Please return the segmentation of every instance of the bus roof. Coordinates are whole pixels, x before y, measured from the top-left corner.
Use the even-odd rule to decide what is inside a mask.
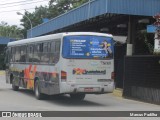
[[[65,36],[80,35],[92,35],[99,36],[114,37],[110,34],[101,33],[93,32],[66,32],[64,33],[60,33],[48,35],[37,37],[25,39],[20,40],[12,42],[10,42],[9,41],[8,46],[12,46],[19,45],[27,44],[31,43],[44,41],[51,40],[54,38],[55,39],[63,38]]]

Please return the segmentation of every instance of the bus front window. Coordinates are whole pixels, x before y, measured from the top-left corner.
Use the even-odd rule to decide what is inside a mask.
[[[95,59],[93,58],[100,59],[112,59],[113,57],[113,39],[109,37],[99,36],[91,36],[87,35],[89,36],[65,36],[63,40],[63,47],[62,56],[65,58],[72,59],[76,58],[74,59]]]

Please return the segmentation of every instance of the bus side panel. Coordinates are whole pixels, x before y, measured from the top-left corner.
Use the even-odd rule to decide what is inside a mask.
[[[32,89],[33,91],[34,85],[34,80],[32,79],[33,78],[28,76],[33,76],[33,74],[32,75],[28,75],[30,74],[30,72],[33,73],[33,72],[34,71],[30,71],[29,73],[29,70],[27,74],[26,69],[27,69],[29,65],[15,64],[11,64],[9,69],[8,72],[5,73],[8,74],[6,79],[9,83],[9,80],[11,84],[12,83],[11,78],[10,79],[11,75],[13,78],[12,80],[14,80],[14,84],[17,86],[29,89]]]
[[[36,73],[35,77],[37,77],[39,81],[40,85],[41,92],[45,94],[50,95],[58,94],[60,93],[59,82],[59,76],[58,67],[53,65],[39,65],[38,64]]]
[[[60,93],[59,80],[59,74],[55,72],[54,72],[49,75],[51,75],[49,84],[48,88],[49,86],[49,95],[53,95],[58,94]]]
[[[58,64],[57,62],[55,66],[51,66],[50,69],[50,74],[51,72],[50,77],[49,92],[49,95],[61,94],[60,93],[60,58]]]
[[[28,86],[27,79],[23,79],[26,78],[25,75],[25,73],[26,65],[18,64],[11,64],[9,71],[11,72],[9,72],[11,77],[11,75],[13,75],[14,83],[15,85],[21,87],[30,89],[34,89],[33,88],[29,88]]]
[[[38,75],[36,76],[39,78],[40,84],[40,88],[42,93],[50,95],[59,94],[60,93],[59,82],[59,74],[55,72],[49,73],[45,73],[37,72]]]
[[[29,89],[34,90],[34,81],[37,77],[40,82],[40,88],[42,93],[50,95],[58,94],[60,93],[59,80],[59,68],[52,65],[34,65],[30,64],[26,65],[18,64],[12,64],[9,71],[5,73],[7,73],[8,73],[8,75],[6,74],[7,78],[7,79],[6,83],[7,81],[9,84],[10,80],[10,73],[12,73],[15,81],[15,85],[21,87]]]

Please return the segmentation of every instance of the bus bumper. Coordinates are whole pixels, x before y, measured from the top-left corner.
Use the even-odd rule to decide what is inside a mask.
[[[60,93],[67,93],[65,94],[72,93],[80,93],[95,94],[101,94],[108,93],[112,93],[115,87],[114,82],[109,82],[111,83],[100,85],[87,85],[75,84],[71,84],[63,83],[62,86],[64,87],[60,87],[63,89],[59,90],[62,92]]]

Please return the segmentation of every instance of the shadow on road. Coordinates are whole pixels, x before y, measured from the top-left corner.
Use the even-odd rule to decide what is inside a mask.
[[[90,101],[85,100],[81,101],[74,100],[69,97],[70,96],[64,95],[60,95],[62,96],[51,96],[49,102],[50,102],[63,105],[70,106],[103,106],[105,105],[101,104]]]
[[[79,101],[71,99],[69,96],[70,95],[54,95],[56,96],[51,96],[47,97],[44,101],[55,104],[57,104],[65,106],[106,106],[106,105],[98,103],[92,102],[93,101],[88,101],[84,99],[83,101]],[[20,91],[16,91],[21,93],[27,95],[30,97],[35,97],[34,94],[35,93],[31,90],[21,89],[18,90]],[[86,96],[87,98],[87,95]]]

